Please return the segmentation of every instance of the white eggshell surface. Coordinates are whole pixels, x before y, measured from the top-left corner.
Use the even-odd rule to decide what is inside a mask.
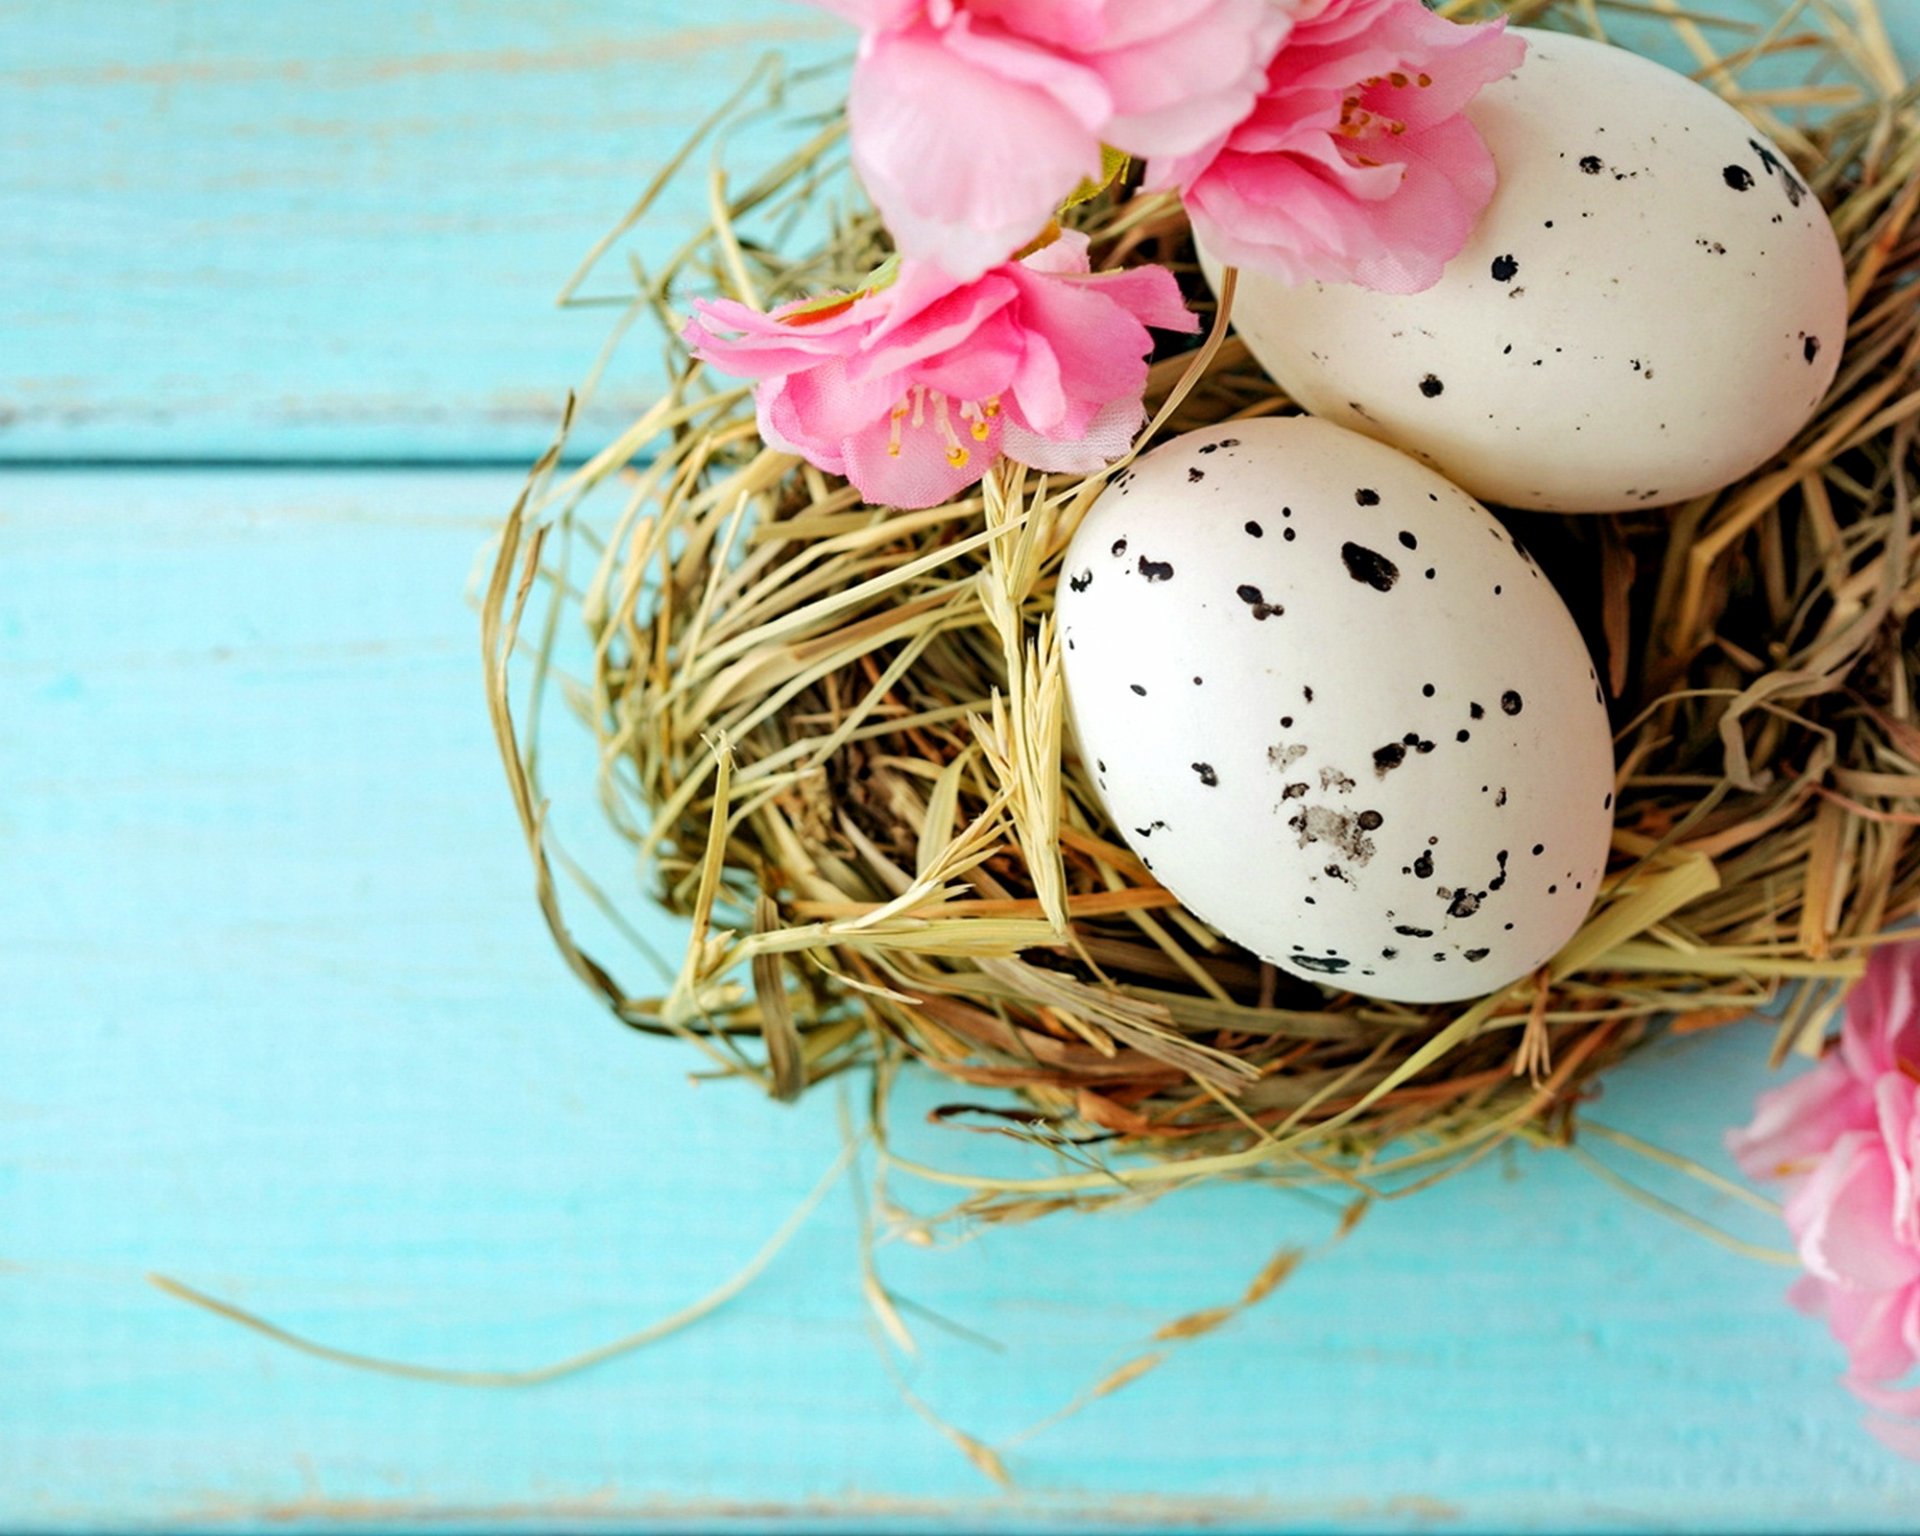
[[[1321,421],[1297,417],[1227,423],[1172,440],[1117,476],[1088,513],[1067,550],[1056,601],[1075,736],[1122,836],[1185,905],[1230,938],[1294,975],[1381,998],[1427,1002],[1479,996],[1526,974],[1554,954],[1584,919],[1600,885],[1612,822],[1612,744],[1598,682],[1573,618],[1539,569],[1486,510],[1438,475],[1387,446]]]
[[[1846,333],[1844,262],[1825,212],[1788,161],[1733,108],[1687,78],[1628,51],[1560,34],[1524,29],[1529,54],[1517,73],[1488,87],[1468,110],[1498,166],[1499,188],[1469,243],[1434,287],[1414,295],[1380,294],[1351,284],[1289,284],[1243,269],[1232,320],[1258,361],[1306,409],[1401,447],[1484,499],[1523,508],[1595,512],[1674,502],[1721,487],[1766,462],[1802,427],[1834,378]],[[1219,267],[1202,251],[1203,264],[1217,286]]]

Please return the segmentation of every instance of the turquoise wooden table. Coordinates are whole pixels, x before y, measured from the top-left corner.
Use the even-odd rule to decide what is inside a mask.
[[[594,357],[603,320],[544,307],[571,264],[762,44],[823,58],[843,41],[813,10],[761,0],[687,7],[593,0],[66,1],[0,8],[0,871],[0,1529],[1084,1529],[1910,1531],[1920,1525],[1920,1475],[1859,1432],[1835,1345],[1780,1300],[1787,1278],[1626,1200],[1570,1157],[1514,1153],[1420,1199],[1383,1207],[1262,1306],[1069,1419],[1018,1437],[1184,1312],[1232,1299],[1278,1247],[1327,1235],[1329,1208],[1252,1187],[1208,1189],[1129,1214],[1003,1230],[966,1245],[881,1253],[921,1350],[889,1376],[860,1291],[857,1212],[843,1185],[732,1304],[650,1348],[542,1387],[491,1389],[392,1379],[305,1356],[152,1287],[159,1271],[339,1348],[454,1367],[524,1368],[591,1347],[698,1301],[759,1251],[842,1149],[833,1094],[784,1110],[690,1079],[688,1056],[619,1031],[569,978],[542,932],[483,711],[469,573],[572,382]],[[1732,1028],[1658,1047],[1608,1083],[1604,1119],[1708,1165],[1764,1080],[1764,1030]],[[1002,1450],[1015,1485],[996,1487],[910,1406],[902,1391]],[[1652,1177],[1658,1189],[1766,1244],[1779,1234],[1711,1190]],[[908,1145],[950,1161],[973,1142],[914,1122],[933,1090],[909,1088]],[[585,430],[602,432],[645,394],[641,376],[614,381]],[[591,765],[556,731],[549,778],[583,787]],[[1910,57],[1920,53],[1920,14],[1886,0]],[[583,816],[571,836],[626,878]]]

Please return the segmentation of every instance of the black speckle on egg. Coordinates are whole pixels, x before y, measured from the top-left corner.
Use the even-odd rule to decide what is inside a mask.
[[[1502,714],[1515,715],[1519,714],[1522,707],[1520,696],[1510,688],[1506,692],[1500,695],[1500,709]]]
[[[1389,960],[1397,958],[1398,954],[1397,949],[1391,948],[1383,948],[1381,951],[1381,957]]]
[[[1434,867],[1432,855],[1430,850],[1423,850],[1411,866],[1412,873],[1417,877],[1424,880],[1432,876]]]
[[[1381,501],[1377,490],[1362,487],[1354,492],[1356,504],[1363,507],[1377,506]]]
[[[1271,616],[1281,616],[1285,612],[1283,605],[1266,603],[1260,588],[1251,584],[1241,584],[1236,589],[1236,595],[1249,606],[1255,620],[1264,620]]]
[[[1482,706],[1476,702],[1470,702],[1469,707],[1469,714],[1471,719],[1477,720],[1484,718],[1484,710]]]
[[[1428,683],[1423,685],[1421,691],[1423,696],[1430,698],[1435,696],[1436,690],[1435,685]]]
[[[1144,697],[1147,693],[1147,689],[1142,685],[1135,683],[1129,685],[1131,690],[1135,695]]]
[[[1463,958],[1470,962],[1477,962],[1485,959],[1490,952],[1488,948],[1476,948],[1463,951]]]
[[[1580,170],[1589,175],[1598,175],[1603,169],[1603,163],[1599,157],[1595,155],[1582,156],[1579,162]]]
[[[1291,527],[1287,527],[1283,529],[1283,540],[1289,542],[1295,541],[1296,536],[1295,530]]]
[[[1244,529],[1247,534],[1255,538],[1263,537],[1264,530],[1259,522],[1250,520],[1244,524]]]
[[[1544,850],[1544,844],[1537,843],[1532,846],[1531,852],[1533,856],[1539,856],[1543,854]]]
[[[1381,813],[1373,810],[1368,810],[1360,813],[1356,819],[1358,826],[1363,830],[1369,831],[1376,830],[1384,824],[1384,818]]]
[[[1737,191],[1745,192],[1754,186],[1754,177],[1745,167],[1737,164],[1729,164],[1722,170],[1723,178],[1727,186]]]
[[[1350,961],[1335,957],[1321,957],[1303,954],[1292,956],[1294,963],[1302,969],[1329,974],[1337,974],[1348,969]]]
[[[1467,743],[1470,739],[1470,731],[1464,728],[1456,731],[1456,741],[1460,743]]]
[[[1174,574],[1174,568],[1171,563],[1151,560],[1144,555],[1138,558],[1137,567],[1140,575],[1149,583],[1170,580]]]
[[[1204,762],[1194,762],[1191,766],[1193,770],[1198,776],[1202,784],[1208,787],[1216,787],[1219,781],[1217,773],[1212,765]]]
[[[1814,362],[1820,350],[1820,342],[1818,338],[1807,334],[1803,339],[1802,351],[1805,360],[1809,365]]]
[[[1069,577],[1069,587],[1075,593],[1085,592],[1091,585],[1093,578],[1093,572],[1089,569]]]
[[[1497,282],[1508,282],[1516,275],[1519,265],[1516,258],[1509,253],[1495,258],[1491,265],[1491,275]]]
[[[1116,558],[1125,556],[1128,546],[1128,540],[1124,536],[1115,540],[1111,547],[1111,554]]]
[[[1418,545],[1416,536],[1409,531],[1401,530],[1398,535],[1398,540],[1403,547],[1409,550],[1416,550]]]
[[[1423,395],[1428,398],[1434,398],[1440,396],[1444,391],[1445,386],[1442,380],[1430,372],[1421,379],[1418,387]]]
[[[1202,481],[1205,477],[1205,472],[1201,469],[1197,467],[1189,467],[1187,474],[1189,483],[1196,483]]]
[[[1377,552],[1350,541],[1342,545],[1341,557],[1348,573],[1353,580],[1381,592],[1390,591],[1399,579],[1398,566]]]
[[[1433,936],[1433,931],[1409,925],[1395,925],[1394,931],[1404,936],[1419,938],[1428,938]]]

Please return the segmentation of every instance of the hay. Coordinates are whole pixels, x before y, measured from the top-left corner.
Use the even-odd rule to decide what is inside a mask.
[[[1377,1003],[1294,981],[1215,935],[1162,890],[1109,826],[1067,737],[1052,592],[1065,542],[1108,476],[1049,478],[1003,464],[967,499],[918,513],[865,508],[847,486],[759,443],[748,396],[666,347],[671,386],[653,408],[579,467],[562,473],[556,444],[508,523],[484,607],[490,703],[548,922],[570,964],[625,1024],[692,1042],[714,1068],[786,1099],[850,1067],[875,1068],[875,1105],[904,1061],[990,1095],[941,1112],[1054,1150],[1060,1172],[1019,1181],[891,1162],[960,1192],[960,1213],[1004,1220],[1155,1194],[1222,1173],[1404,1193],[1519,1137],[1567,1142],[1594,1080],[1658,1031],[1712,1029],[1779,1002],[1775,1055],[1816,1046],[1865,946],[1920,906],[1920,731],[1913,690],[1920,569],[1911,505],[1920,404],[1920,114],[1869,1],[1793,3],[1765,29],[1712,20],[1666,1],[1522,0],[1505,7],[1535,25],[1671,27],[1713,85],[1787,148],[1825,200],[1847,252],[1854,320],[1832,395],[1781,459],[1724,492],[1669,509],[1614,516],[1527,516],[1516,525],[1582,622],[1609,686],[1617,737],[1617,822],[1606,885],[1588,923],[1542,972],[1465,1008]],[[879,227],[853,200],[838,121],[792,126],[794,82],[768,63],[703,133],[755,119],[786,123],[797,147],[740,193],[709,174],[711,222],[624,294],[568,297],[623,306],[616,342],[638,321],[671,335],[690,295],[721,290],[766,306],[858,282],[885,254]],[[621,903],[585,882],[549,838],[535,743],[509,710],[510,662],[527,686],[520,718],[537,720],[560,623],[587,627],[594,661],[571,695],[599,744],[601,805],[693,937],[660,996],[635,995],[577,945],[561,912],[561,875],[617,920]],[[1290,408],[1216,317],[1204,345],[1154,363],[1146,438]],[[1178,205],[1122,186],[1071,211],[1101,266],[1150,255],[1205,300]],[[690,175],[691,145],[595,255],[643,218],[668,174]]]

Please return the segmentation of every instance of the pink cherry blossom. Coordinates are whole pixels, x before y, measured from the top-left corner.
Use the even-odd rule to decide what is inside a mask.
[[[1271,61],[1261,96],[1248,116],[1225,134],[1191,152],[1160,157],[1147,169],[1149,185],[1179,187],[1199,241],[1223,263],[1269,272],[1288,282],[1353,282],[1388,292],[1416,292],[1437,282],[1446,263],[1463,247],[1496,188],[1491,153],[1462,111],[1482,87],[1518,67],[1525,43],[1504,31],[1504,21],[1465,27],[1434,16],[1417,0],[1302,0],[1290,35]]]
[[[1263,82],[1265,66],[1290,25],[1287,9],[1270,0],[815,0],[863,28],[848,107],[855,168],[903,254],[937,263],[955,277],[974,278],[1035,235],[1083,179],[1099,177],[1103,142],[1137,157],[1185,154],[1223,135],[1248,112]]]
[[[1884,1413],[1920,1419],[1920,1389],[1899,1384],[1920,1366],[1920,1108],[1920,943],[1878,948],[1848,1002],[1840,1043],[1811,1072],[1760,1097],[1752,1124],[1729,1135],[1728,1146],[1749,1176],[1787,1181],[1786,1219],[1806,1273],[1789,1294],[1796,1306],[1823,1316],[1849,1353],[1848,1383],[1865,1402]],[[1920,1425],[1876,1419],[1869,1424],[1887,1444],[1920,1456]]]
[[[1169,271],[1151,265],[1091,274],[1085,235],[1069,231],[1021,261],[1002,263],[971,281],[958,283],[931,264],[904,259],[893,282],[830,303],[794,304],[766,314],[734,300],[700,301],[682,336],[697,356],[724,372],[753,379],[762,438],[852,482],[868,502],[906,507],[936,506],[978,480],[999,452],[1035,469],[1088,473],[1121,455],[1142,423],[1151,326],[1180,332],[1198,328]]]

